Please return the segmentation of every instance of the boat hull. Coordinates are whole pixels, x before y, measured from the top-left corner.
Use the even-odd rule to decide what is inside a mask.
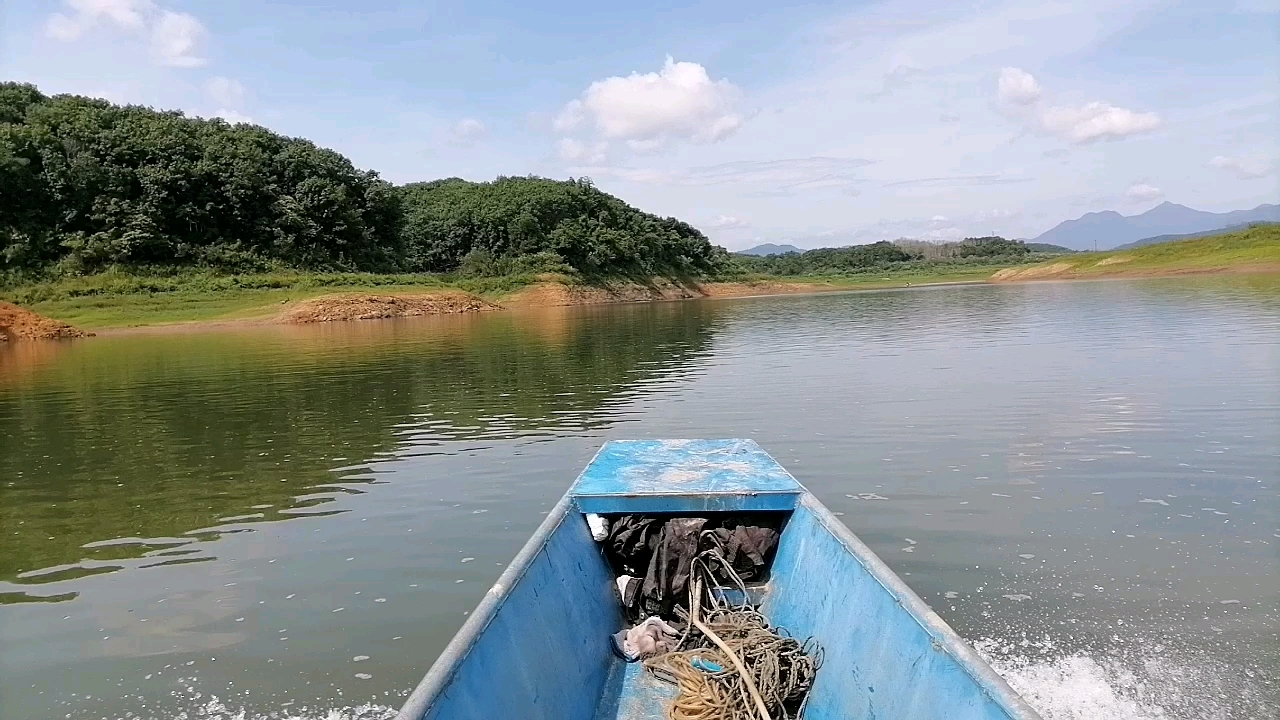
[[[675,513],[707,506],[721,511],[761,502],[738,478],[665,505],[661,497],[690,488],[649,485],[644,492],[616,484],[618,469],[607,454],[638,449],[610,443],[556,507],[486,596],[402,707],[398,720],[472,719],[531,720],[631,720],[662,717],[675,689],[646,674],[639,664],[626,664],[611,654],[608,638],[625,622],[612,585],[612,569],[590,534],[583,511],[672,508]],[[760,591],[762,614],[797,638],[812,638],[822,647],[823,661],[803,716],[809,720],[860,718],[883,720],[1039,720],[1036,713],[861,541],[793,478],[793,491],[773,485],[765,494],[770,508],[789,513],[766,584]],[[697,441],[711,443],[694,462],[669,458],[644,477],[673,476],[669,462],[684,462],[682,473],[705,467],[727,447],[738,471],[749,475],[751,462],[777,464],[751,442],[743,465],[742,441]],[[593,468],[607,475],[615,504],[591,482]]]

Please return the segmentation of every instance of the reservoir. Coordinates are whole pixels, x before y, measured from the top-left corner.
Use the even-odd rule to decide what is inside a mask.
[[[556,308],[381,321],[120,334],[72,341],[0,344],[0,718],[381,720],[389,717],[603,441],[623,438],[752,437],[830,508],[962,636],[972,642],[1047,719],[1280,718],[1280,280],[1241,277],[943,287],[822,295]]]

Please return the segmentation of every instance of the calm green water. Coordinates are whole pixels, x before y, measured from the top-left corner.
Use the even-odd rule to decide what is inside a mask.
[[[384,719],[397,706],[600,443],[620,437],[752,437],[779,458],[1050,718],[1268,718],[1280,714],[1280,281],[1232,280],[977,287],[580,309],[0,346],[0,718]]]

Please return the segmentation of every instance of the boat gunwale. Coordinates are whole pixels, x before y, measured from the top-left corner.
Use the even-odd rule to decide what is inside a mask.
[[[799,487],[794,510],[805,509],[837,540],[930,636],[933,647],[949,655],[984,693],[1009,714],[1012,720],[1042,720],[1041,716],[962,638],[935,612],[868,546],[861,540],[809,490],[791,476]],[[605,442],[596,453],[469,616],[398,711],[395,720],[422,720],[452,679],[482,634],[494,619],[515,586],[528,571],[572,510],[581,511],[574,491],[578,482],[604,450]]]
[[[509,597],[512,590],[528,571],[546,546],[547,542],[569,515],[574,503],[567,493],[552,509],[512,561],[477,605],[400,708],[395,720],[422,720],[431,709]]]
[[[799,501],[841,544],[929,635],[935,648],[950,655],[979,687],[986,694],[1011,716],[1012,720],[1043,720],[1038,712],[1019,694],[962,638],[899,577],[891,568],[862,541],[811,492],[806,490]]]

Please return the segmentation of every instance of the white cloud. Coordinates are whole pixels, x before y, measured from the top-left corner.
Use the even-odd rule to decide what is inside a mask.
[[[152,28],[151,37],[152,55],[159,64],[171,67],[188,68],[204,66],[208,61],[198,55],[208,34],[199,20],[189,14],[165,10],[160,15]]]
[[[87,31],[100,27],[105,27],[131,34],[149,36],[152,58],[157,64],[170,67],[189,68],[204,66],[208,61],[198,55],[208,34],[201,22],[192,15],[164,9],[147,0],[67,0],[69,12],[52,14],[46,24],[46,33],[57,40],[68,42],[79,40]]]
[[[1143,183],[1132,184],[1126,191],[1125,194],[1128,199],[1137,202],[1149,202],[1161,198],[1164,194],[1162,190],[1149,184]]]
[[[552,120],[552,129],[558,132],[565,133],[577,130],[582,124],[585,118],[585,112],[582,101],[575,99],[567,104]]]
[[[237,80],[221,76],[215,76],[205,83],[206,94],[217,104],[224,107],[237,108],[242,107],[245,94],[245,90],[242,84]]]
[[[958,188],[1003,185],[1010,185],[1033,182],[1035,178],[1022,176],[1008,176],[995,174],[985,175],[964,175],[911,179],[884,183],[882,187],[907,188]]]
[[[707,224],[711,227],[721,229],[728,229],[748,227],[749,223],[732,216],[720,215]]]
[[[839,190],[851,195],[856,194],[855,186],[867,182],[859,174],[860,169],[873,163],[859,158],[810,157],[759,161],[738,161],[678,170],[616,166],[572,168],[595,177],[606,177],[632,182],[670,186],[697,187],[728,186],[744,193],[743,197],[789,197],[800,191],[823,190]],[[602,162],[607,148],[603,142],[590,147],[570,138],[560,142],[560,155],[567,160],[587,156],[594,157],[597,163]]]
[[[253,118],[235,110],[223,108],[215,112],[215,117],[219,117],[231,124],[253,124]]]
[[[597,165],[605,162],[607,158],[607,143],[599,142],[589,144],[570,138],[563,138],[558,145],[558,152],[561,158],[567,161],[589,165]]]
[[[634,151],[653,152],[672,141],[683,140],[703,144],[716,143],[734,133],[745,121],[737,109],[740,91],[727,80],[713,81],[704,67],[693,62],[677,62],[668,56],[661,72],[634,73],[626,77],[615,76],[594,82],[576,99],[567,104],[553,121],[553,128],[562,134],[583,130],[603,141],[625,141]]]
[[[1272,15],[1280,13],[1280,3],[1275,0],[1237,0],[1234,9],[1235,13],[1248,14],[1257,14]]]
[[[881,90],[868,96],[873,99],[883,98],[893,94],[897,90],[908,86],[914,78],[926,74],[925,70],[911,65],[909,59],[903,58],[888,72],[884,74]]]
[[[571,174],[585,177],[614,179],[629,182],[657,186],[665,186],[678,184],[680,179],[676,174],[654,169],[598,165],[577,166],[568,168]]]
[[[69,42],[76,40],[83,34],[84,26],[74,18],[60,13],[56,13],[49,18],[46,24],[46,33],[51,37],[60,41]]]
[[[666,147],[667,141],[662,138],[656,138],[645,140],[627,140],[626,143],[631,150],[639,154],[651,154],[659,152]]]
[[[997,101],[1010,117],[1020,117],[1025,124],[1034,124],[1037,128],[1079,145],[1105,139],[1118,139],[1150,131],[1160,126],[1161,121],[1157,113],[1142,113],[1096,101],[1077,107],[1065,106],[1040,109],[1042,90],[1035,78],[1021,69],[1008,67],[1002,69],[997,88]]]
[[[797,245],[813,247],[820,246],[836,246],[851,243],[860,244],[902,238],[935,242],[945,242],[993,234],[1008,237],[1016,236],[1013,225],[1023,213],[1004,209],[993,209],[947,216],[939,215],[884,219],[861,227],[830,231],[823,234],[836,237],[816,243],[796,242]]]
[[[1219,169],[1226,170],[1233,173],[1241,179],[1258,179],[1273,174],[1276,170],[1277,163],[1274,159],[1270,160],[1258,157],[1249,158],[1243,157],[1231,157],[1218,155],[1209,160],[1209,166]]]
[[[873,162],[865,159],[815,156],[806,158],[788,158],[760,161],[735,161],[716,165],[691,168],[683,173],[685,185],[762,185],[780,189],[792,189],[832,185],[848,185],[863,181],[859,171]]]
[[[1004,67],[1001,72],[998,82],[998,101],[1004,105],[1030,105],[1039,101],[1041,94],[1041,89],[1034,77],[1025,71],[1018,68]]]
[[[488,128],[480,121],[473,118],[463,118],[455,123],[449,130],[451,144],[462,147],[471,147],[488,136]]]
[[[966,235],[1029,237],[1084,211],[1126,207],[1125,190],[1134,181],[1159,182],[1167,197],[1182,196],[1213,210],[1261,200],[1266,181],[1236,182],[1231,171],[1205,166],[1213,154],[1242,157],[1273,149],[1275,96],[1260,63],[1248,64],[1244,48],[1224,48],[1241,73],[1215,76],[1185,42],[1185,26],[1152,26],[1149,19],[1169,0],[1048,0],[998,0],[937,6],[923,0],[881,0],[840,10],[848,19],[821,17],[799,29],[791,21],[758,49],[768,59],[748,73],[711,56],[682,54],[680,60],[702,63],[711,85],[726,78],[744,93],[727,112],[749,118],[725,140],[698,144],[680,137],[607,136],[596,108],[611,75],[628,88],[632,69],[662,84],[665,71],[662,55],[646,64],[594,71],[529,122],[546,139],[541,149],[514,146],[510,155],[471,159],[466,170],[476,175],[532,171],[561,176],[587,174],[608,190],[645,209],[707,223],[718,215],[750,219],[751,230],[710,232],[768,240],[812,236],[825,229],[870,227],[869,241],[959,229]],[[1062,124],[1054,134],[1043,122],[1048,109],[1079,110],[1094,100],[1137,114],[1158,113],[1159,129],[1142,136]],[[1095,73],[1099,65],[1113,67],[1140,29],[1144,38],[1173,49],[1186,74],[1130,65],[1124,73]],[[1248,99],[1259,107],[1235,117],[1217,108],[1226,101]],[[415,159],[387,158],[410,180],[424,171]],[[1083,187],[1107,188],[1080,208],[1070,206]],[[808,158],[863,157],[877,162],[863,167]],[[1178,101],[1190,89],[1202,98],[1194,108]],[[990,208],[1017,209],[1017,216],[1004,218]],[[997,100],[1001,74],[1005,76],[1004,103]],[[1205,144],[1205,138],[1226,138],[1231,144]],[[1221,13],[1201,2],[1207,18]],[[636,154],[667,150],[659,159]],[[856,187],[861,197],[840,194]]]
[[[1046,110],[1042,117],[1043,126],[1052,133],[1075,143],[1086,143],[1102,139],[1117,139],[1150,131],[1160,126],[1160,117],[1155,113],[1141,113],[1095,101],[1079,107],[1057,107]]]
[[[939,228],[926,231],[913,238],[935,242],[947,242],[962,239],[965,235],[965,231],[958,227],[952,226],[949,227]]]
[[[79,14],[95,18],[102,17],[109,19],[122,27],[133,28],[140,28],[143,23],[143,14],[152,6],[148,0],[68,0],[68,4]]]
[[[1017,211],[1007,209],[995,208],[995,209],[979,211],[972,216],[972,220],[976,222],[987,222],[1001,220],[1005,220],[1018,217],[1021,213]]]
[[[145,0],[68,0],[70,14],[56,13],[50,17],[46,25],[46,32],[57,40],[72,41],[79,39],[85,32],[101,23],[105,23],[127,31],[137,31],[144,27],[144,14],[151,9],[150,3]]]

